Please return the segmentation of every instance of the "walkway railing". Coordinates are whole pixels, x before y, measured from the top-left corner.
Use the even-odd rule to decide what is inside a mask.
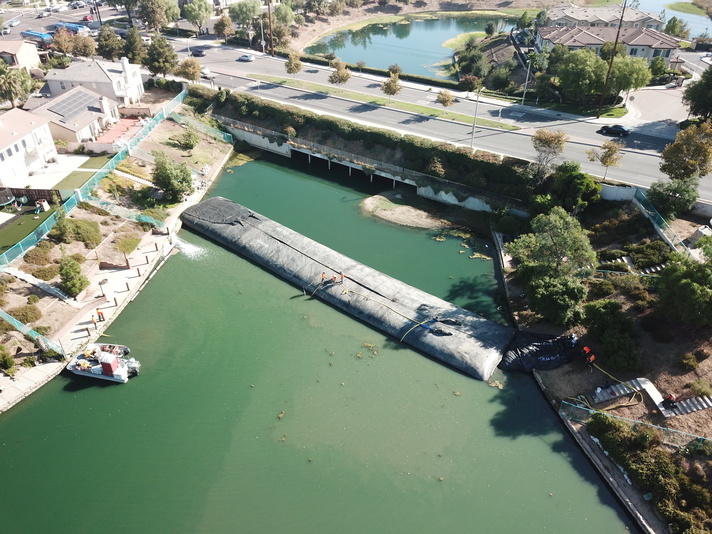
[[[9,323],[18,331],[24,335],[30,337],[34,340],[61,355],[64,355],[64,352],[59,344],[52,341],[32,329],[23,323],[19,321],[2,310],[0,310],[0,318],[3,319]]]
[[[675,250],[687,256],[691,255],[689,248],[683,242],[653,205],[647,198],[642,189],[637,187],[634,198],[640,208],[646,216],[653,224],[661,237]]]
[[[257,127],[250,124],[217,115],[212,115],[219,121],[238,129],[278,141],[283,140],[298,150],[299,148],[307,149],[316,154],[320,154],[330,160],[338,160],[350,162],[362,166],[365,170],[381,171],[415,182],[420,188],[432,184],[438,184],[445,188],[460,190],[467,194],[471,193],[481,198],[509,204],[521,205],[523,200],[490,191],[480,189],[460,183],[437,177],[385,162],[373,159],[303,139],[299,138],[288,137],[283,133],[264,128]]]
[[[680,448],[696,448],[700,447],[709,440],[706,438],[672,429],[667,428],[640,421],[624,418],[605,412],[595,410],[582,406],[573,404],[566,401],[562,401],[559,408],[559,414],[568,419],[585,424],[594,413],[603,413],[627,424],[634,430],[637,428],[647,428],[656,432],[661,438],[663,442],[669,445]]]
[[[79,190],[80,195],[75,194],[68,198],[59,209],[63,209],[68,216],[77,207],[82,197],[92,197],[91,193],[98,185],[128,154],[129,149],[136,147],[155,127],[185,99],[188,91],[184,90],[160,110],[158,114],[148,121],[140,131],[127,143],[126,147],[119,152],[87,181]],[[21,257],[47,235],[56,223],[56,217],[54,213],[29,235],[4,253],[0,255],[0,265],[7,265]],[[142,222],[149,222],[161,228],[164,224],[148,216],[135,214],[128,218]]]

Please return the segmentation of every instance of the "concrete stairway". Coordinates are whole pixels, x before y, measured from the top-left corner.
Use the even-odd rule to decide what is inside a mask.
[[[664,407],[664,400],[662,395],[657,389],[654,384],[645,378],[638,378],[627,381],[625,384],[617,383],[606,389],[598,388],[595,392],[585,395],[591,405],[607,401],[616,398],[624,396],[629,396],[636,391],[644,391],[648,394],[662,414],[667,418],[686,414],[705,409],[712,408],[712,398],[708,396],[696,397],[688,399],[677,401],[674,408],[670,410]]]

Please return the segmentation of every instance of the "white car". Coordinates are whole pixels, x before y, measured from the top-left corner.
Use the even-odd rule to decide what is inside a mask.
[[[12,19],[14,20],[11,20],[5,25],[9,27],[14,27],[20,24],[20,21],[16,19]]]
[[[200,73],[201,73],[201,77],[209,79],[212,78],[214,78],[215,75],[211,73],[210,69],[206,68],[208,67],[202,67]]]
[[[247,62],[252,62],[255,60],[255,56],[251,54],[243,54],[245,55],[241,55],[238,59],[238,61]]]
[[[2,35],[7,35],[11,33],[11,29],[6,27],[2,29]]]
[[[53,6],[52,11],[56,13],[59,12],[63,12],[68,10],[68,7],[65,5],[58,5],[54,7]]]

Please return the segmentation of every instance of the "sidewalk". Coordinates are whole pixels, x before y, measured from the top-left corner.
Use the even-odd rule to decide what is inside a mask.
[[[67,361],[41,364],[31,368],[18,368],[14,379],[0,373],[0,413],[4,412],[59,374],[74,354],[86,344],[96,342],[101,339],[101,335],[135,297],[155,272],[172,253],[176,242],[176,235],[181,226],[180,215],[184,209],[199,202],[215,179],[232,153],[228,152],[223,161],[213,166],[210,175],[200,178],[206,185],[194,182],[195,192],[176,208],[166,222],[165,229],[167,233],[162,235],[149,232],[143,236],[138,247],[129,257],[130,269],[117,269],[99,270],[98,264],[85,274],[91,283],[86,292],[87,296],[80,304],[82,308],[59,330],[48,337],[61,344],[67,356]],[[96,316],[97,307],[104,313],[105,321],[97,323],[96,329],[91,320],[92,315]]]

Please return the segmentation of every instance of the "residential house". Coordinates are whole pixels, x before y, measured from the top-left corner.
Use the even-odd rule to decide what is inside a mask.
[[[591,49],[600,55],[600,50],[605,42],[615,42],[618,27],[562,27],[548,26],[537,28],[535,43],[536,48],[540,51],[547,47],[550,51],[557,44],[561,44],[572,50],[587,48]],[[649,62],[655,57],[663,57],[668,65],[672,51],[679,48],[677,39],[654,29],[626,27],[621,29],[618,41],[624,45],[629,56],[645,58]]]
[[[663,21],[654,14],[640,11],[629,7],[625,9],[621,23],[622,5],[614,5],[596,8],[578,6],[571,4],[566,4],[550,8],[546,12],[547,16],[545,26],[559,26],[568,27],[573,26],[596,27],[618,27],[620,22],[621,27],[642,28],[663,30]]]
[[[0,116],[0,167],[2,171],[0,175],[1,182],[7,187],[24,188],[28,182],[28,177],[42,169],[47,163],[56,161],[57,153],[49,127],[49,120],[15,107]]]
[[[35,45],[31,43],[20,40],[0,40],[0,60],[4,61],[10,68],[21,68],[26,70],[29,74],[31,69],[37,68],[41,62],[40,56]]]
[[[33,114],[49,119],[49,128],[55,140],[61,140],[71,143],[81,143],[95,141],[102,131],[109,128],[119,120],[118,106],[117,102],[83,87],[75,87],[74,89],[54,98],[45,104],[33,110]]]
[[[81,86],[126,106],[138,103],[144,93],[144,89],[140,71],[140,65],[130,64],[127,58],[122,58],[120,63],[101,61],[73,62],[67,69],[52,69],[46,74],[45,79],[52,97],[65,93],[76,87]]]

